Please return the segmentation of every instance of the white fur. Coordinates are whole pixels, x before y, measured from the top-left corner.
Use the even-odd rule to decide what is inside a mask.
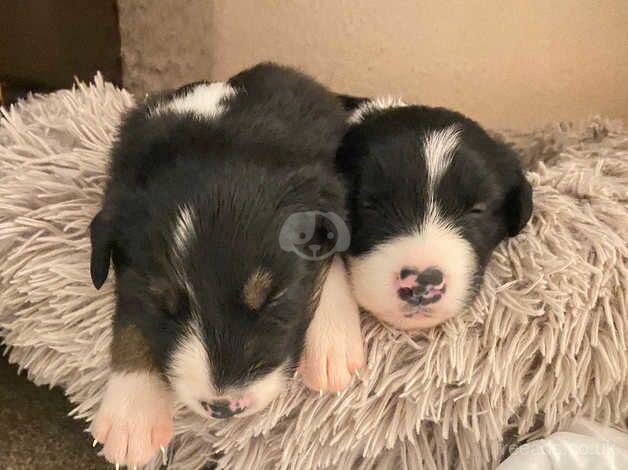
[[[347,121],[351,124],[357,124],[363,121],[366,117],[368,115],[377,110],[382,110],[390,108],[401,107],[408,106],[400,98],[396,98],[391,96],[381,97],[366,102],[362,104],[352,112]]]
[[[161,446],[166,446],[173,436],[173,400],[171,392],[158,374],[146,371],[124,373],[113,372],[108,381],[100,407],[90,427],[94,439],[103,445],[103,454],[111,463],[123,465],[144,465],[158,452]]]
[[[236,94],[236,90],[225,82],[216,82],[209,84],[199,84],[183,96],[177,97],[168,102],[157,105],[152,111],[152,115],[158,115],[164,112],[174,112],[182,114],[191,113],[200,118],[214,119],[224,113],[227,108],[227,101]]]
[[[208,413],[201,405],[202,400],[209,402],[219,399],[247,402],[247,408],[239,416],[244,416],[252,414],[266,407],[285,388],[286,378],[286,366],[283,364],[257,380],[238,389],[218,390],[213,384],[211,370],[211,363],[204,343],[199,319],[193,319],[186,333],[179,342],[172,356],[168,370],[168,375],[177,397],[178,401],[202,416],[208,417]]]
[[[194,411],[202,415],[207,414],[201,405],[200,401],[211,401],[217,394],[212,385],[211,374],[211,365],[204,342],[199,320],[193,319],[186,332],[179,341],[172,355],[168,369],[168,376],[180,402],[184,404]]]
[[[282,364],[274,370],[246,387],[245,391],[239,390],[234,390],[230,395],[231,399],[240,396],[251,396],[251,405],[243,411],[238,417],[247,416],[256,413],[269,405],[286,387],[287,378],[286,373],[286,365]]]
[[[180,257],[184,257],[187,252],[189,244],[195,237],[195,217],[190,207],[186,205],[182,205],[179,210],[173,235],[175,251]]]
[[[306,335],[305,350],[300,369],[305,383],[313,390],[342,391],[349,385],[352,375],[364,365],[364,346],[360,325],[358,305],[353,297],[344,264],[340,256],[335,255],[322,289],[320,301]]]
[[[176,272],[180,280],[185,286],[188,294],[193,301],[196,297],[192,286],[187,277],[185,270],[185,260],[188,254],[189,246],[196,236],[196,218],[190,206],[186,205],[181,205],[176,220],[176,224],[173,233],[173,242],[172,249],[174,257]]]
[[[476,263],[474,252],[470,243],[463,238],[454,227],[432,217],[413,234],[397,238],[379,246],[374,250],[363,256],[351,259],[350,265],[353,290],[358,303],[381,320],[401,329],[410,329],[431,327],[455,315],[461,311],[470,292]],[[411,266],[421,270],[431,267],[437,267],[442,270],[447,290],[440,301],[426,307],[424,314],[420,313],[410,318],[404,316],[405,303],[398,297],[395,281],[402,267]]]
[[[457,149],[460,143],[461,128],[457,125],[453,125],[446,128],[431,132],[424,138],[423,147],[427,171],[428,193],[431,197],[435,193],[436,186],[450,165]]]

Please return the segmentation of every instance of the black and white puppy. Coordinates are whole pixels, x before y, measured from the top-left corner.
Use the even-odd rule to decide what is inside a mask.
[[[352,239],[350,250],[350,278],[357,302],[380,319],[400,329],[410,329],[431,327],[463,311],[476,295],[492,251],[503,239],[517,235],[527,223],[532,211],[532,189],[524,177],[516,154],[508,146],[493,139],[475,122],[459,113],[447,109],[405,105],[401,100],[389,99],[373,100],[343,96],[344,104],[352,111],[351,126],[337,155],[337,165],[350,185],[349,204]]]
[[[90,430],[96,441],[104,444],[104,455],[113,463],[132,466],[144,464],[172,438],[173,405],[176,400],[204,417],[224,418],[251,414],[267,406],[282,390],[304,354],[309,384],[319,389],[343,388],[363,362],[357,306],[352,298],[342,259],[333,253],[348,245],[343,229],[346,194],[334,167],[336,149],[346,129],[347,114],[334,95],[314,80],[290,68],[262,63],[222,83],[197,83],[150,99],[126,114],[111,154],[110,176],[101,209],[91,224],[92,255],[91,274],[97,288],[106,280],[111,258],[116,272],[116,306],[111,349],[112,373]]]

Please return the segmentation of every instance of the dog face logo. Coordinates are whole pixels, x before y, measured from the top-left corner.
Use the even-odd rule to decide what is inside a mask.
[[[350,240],[350,232],[344,220],[335,213],[316,211],[306,211],[292,214],[287,218],[280,231],[279,238],[279,243],[282,250],[296,253],[299,257],[309,260],[323,260],[336,253],[345,251],[349,248]]]

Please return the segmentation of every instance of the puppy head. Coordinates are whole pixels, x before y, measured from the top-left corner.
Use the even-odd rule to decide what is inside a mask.
[[[350,269],[354,292],[359,303],[380,319],[402,329],[410,329],[431,327],[461,312],[476,295],[492,250],[506,237],[516,235],[526,224],[531,214],[532,205],[531,188],[523,175],[516,155],[506,146],[490,138],[475,122],[448,110],[405,105],[386,108],[372,106],[356,111],[356,125],[349,131],[338,154],[337,164],[349,181],[352,234]]]
[[[140,297],[145,316],[137,320],[180,401],[201,415],[219,418],[249,415],[267,406],[284,388],[300,357],[325,262],[324,257],[304,256],[293,249],[282,245],[286,240],[297,240],[305,232],[310,243],[320,246],[314,254],[331,252],[336,242],[328,237],[327,218],[319,216],[312,219],[298,214],[338,214],[343,217],[344,194],[338,181],[327,181],[318,167],[283,174],[267,172],[251,165],[203,174],[187,175],[209,189],[201,196],[195,191],[170,208],[159,207],[153,223],[144,229],[149,233],[138,246],[127,248],[132,252],[119,258],[130,259],[131,269],[141,272],[130,296]],[[118,290],[129,289],[128,272],[118,269]],[[97,247],[106,244],[93,235]],[[105,257],[96,255],[92,257],[96,262]],[[188,186],[199,188],[193,179]],[[93,269],[96,276],[103,270]],[[102,222],[102,215],[93,227]]]
[[[307,172],[279,176],[242,168],[230,177],[222,178],[212,186],[220,188],[204,199],[197,199],[179,207],[173,231],[174,269],[188,297],[189,315],[184,332],[180,335],[169,357],[168,374],[175,389],[188,406],[200,413],[219,417],[250,414],[266,406],[282,389],[300,357],[318,286],[322,260],[337,246],[337,237],[329,237],[328,213],[338,214],[338,208],[327,205],[321,196],[325,182],[314,173]],[[332,199],[342,202],[342,192]]]

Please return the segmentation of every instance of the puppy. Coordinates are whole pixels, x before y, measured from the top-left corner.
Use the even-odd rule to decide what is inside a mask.
[[[346,129],[347,114],[331,92],[298,71],[272,64],[261,64],[239,74],[224,83],[197,83],[147,100],[126,114],[111,154],[110,175],[101,210],[91,222],[91,276],[97,289],[105,282],[111,258],[116,273],[116,302],[111,349],[111,374],[91,429],[96,442],[103,443],[104,456],[116,465],[143,465],[171,440],[173,429],[173,403],[178,401],[203,417],[224,418],[249,415],[264,408],[283,390],[302,356],[307,360],[308,382],[319,389],[345,386],[352,374],[363,363],[357,306],[351,296],[342,259],[335,252],[348,245],[345,222],[345,192],[334,168],[335,151]],[[358,345],[353,356],[347,352],[347,335]],[[338,313],[332,308],[336,303],[346,308]],[[329,235],[330,223],[340,227]]]
[[[403,330],[431,327],[463,311],[476,295],[492,251],[503,239],[517,235],[527,223],[532,211],[532,191],[522,172],[517,156],[509,147],[493,139],[474,121],[454,111],[423,106],[409,106],[396,99],[372,100],[341,95],[344,106],[352,111],[349,130],[337,154],[337,166],[349,184],[349,207],[352,232],[350,276],[354,294],[359,304],[383,321]]]

